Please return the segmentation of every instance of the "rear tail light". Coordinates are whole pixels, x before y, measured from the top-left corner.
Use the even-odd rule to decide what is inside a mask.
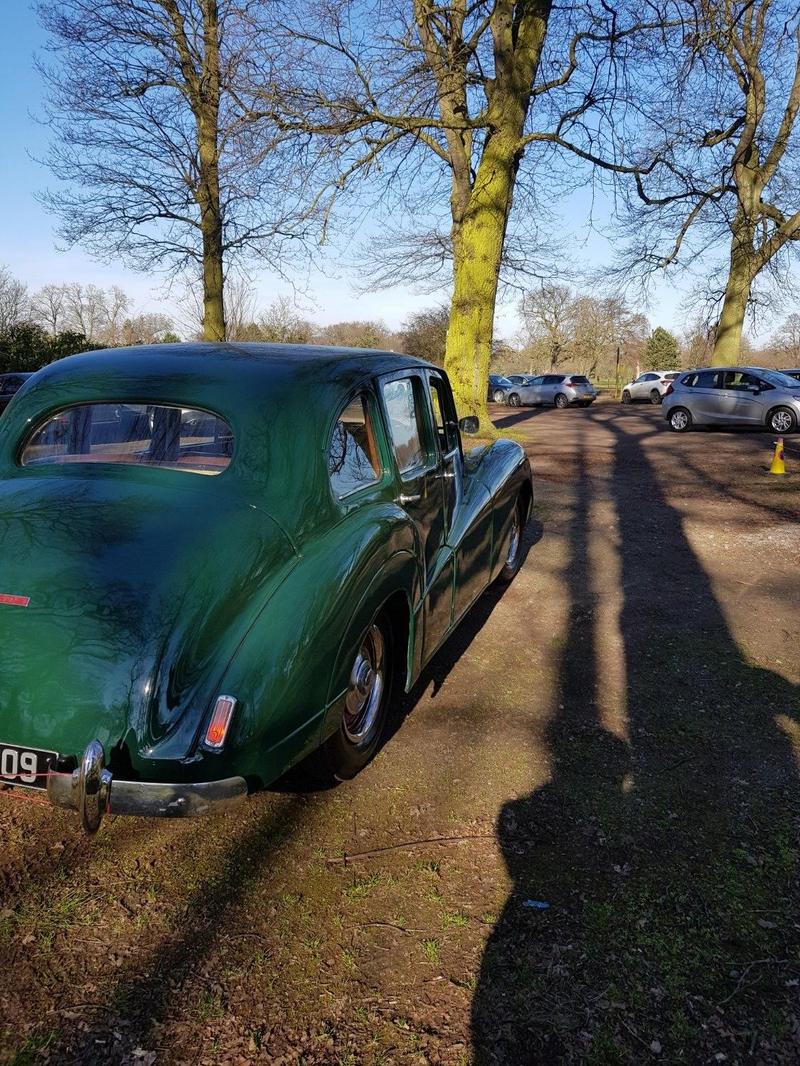
[[[673,386],[670,382],[667,387],[665,394],[665,396],[671,395],[674,391]]]
[[[219,696],[216,701],[212,715],[207,728],[203,742],[204,747],[213,751],[220,751],[224,746],[234,711],[237,702],[235,698],[228,696]]]

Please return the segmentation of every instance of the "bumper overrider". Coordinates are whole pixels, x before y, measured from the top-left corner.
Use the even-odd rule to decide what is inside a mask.
[[[223,813],[243,803],[248,791],[244,777],[233,777],[217,781],[188,784],[175,784],[131,781],[116,779],[105,767],[104,749],[96,739],[88,745],[77,768],[71,773],[49,773],[47,780],[47,794],[51,803],[59,807],[75,810],[79,813],[83,829],[89,834],[97,832],[104,814],[156,817],[195,817]]]

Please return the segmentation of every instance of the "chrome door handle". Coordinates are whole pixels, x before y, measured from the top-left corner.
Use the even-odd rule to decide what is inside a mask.
[[[422,497],[421,494],[415,494],[409,495],[401,494],[397,499],[397,503],[403,504],[412,503],[421,501]]]

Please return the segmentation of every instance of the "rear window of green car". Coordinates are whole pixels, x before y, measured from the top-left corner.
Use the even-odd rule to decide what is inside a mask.
[[[160,404],[92,403],[66,408],[54,414],[32,434],[25,445],[20,458],[21,465],[26,467],[91,463],[136,465],[165,468],[203,475],[218,475],[229,465],[233,449],[233,434],[227,422],[218,415],[202,410]]]

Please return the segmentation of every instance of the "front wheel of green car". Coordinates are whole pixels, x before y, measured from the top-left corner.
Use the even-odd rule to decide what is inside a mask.
[[[369,626],[353,655],[341,719],[338,729],[319,751],[317,761],[322,775],[340,781],[352,779],[369,763],[378,750],[384,731],[393,693],[393,659],[394,649],[392,627],[386,615],[379,615]]]

